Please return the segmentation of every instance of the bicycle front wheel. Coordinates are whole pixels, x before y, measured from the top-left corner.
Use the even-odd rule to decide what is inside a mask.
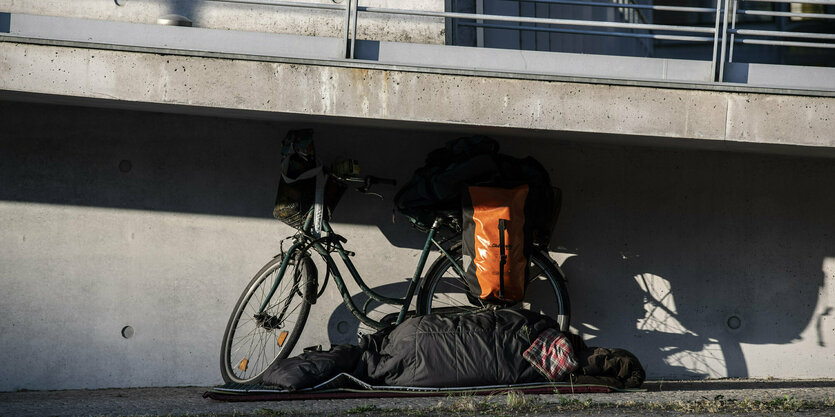
[[[568,331],[570,323],[570,305],[564,275],[557,264],[543,253],[537,251],[530,255],[525,299],[508,307],[530,310],[550,317],[559,323],[561,331]],[[490,304],[469,294],[467,283],[455,270],[451,261],[446,256],[440,256],[431,267],[418,297],[418,307],[421,314],[440,313],[458,313],[491,308]],[[461,246],[457,243],[449,251],[452,258],[463,270]]]
[[[222,376],[225,382],[244,383],[258,382],[268,367],[278,359],[287,357],[293,349],[304,328],[310,309],[310,300],[316,296],[316,270],[315,265],[309,256],[297,252],[285,254],[289,258],[284,274],[279,273],[283,258],[277,257],[265,265],[251,281],[239,299],[231,315],[223,337],[220,364]],[[277,289],[271,294],[273,286]]]

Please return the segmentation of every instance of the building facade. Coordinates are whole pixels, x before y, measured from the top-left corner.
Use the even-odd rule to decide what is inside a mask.
[[[497,138],[506,154],[537,157],[562,191],[563,202],[549,250],[568,276],[573,328],[592,345],[626,348],[638,355],[652,379],[740,377],[817,378],[835,373],[835,216],[835,71],[832,67],[832,6],[822,2],[718,2],[665,3],[644,1],[609,3],[422,0],[408,4],[388,0],[287,2],[123,0],[41,1],[0,0],[0,273],[2,283],[0,345],[12,364],[0,377],[0,390],[193,385],[219,384],[218,358],[223,330],[234,303],[253,274],[279,251],[280,241],[294,231],[271,217],[278,177],[281,140],[290,129],[313,128],[320,159],[356,158],[365,173],[407,181],[428,152],[459,136],[482,134]],[[391,212],[394,189],[380,188],[384,200],[348,192],[333,217],[367,283],[386,293],[402,293],[424,238]],[[355,342],[358,324],[332,287],[316,303],[298,347]]]

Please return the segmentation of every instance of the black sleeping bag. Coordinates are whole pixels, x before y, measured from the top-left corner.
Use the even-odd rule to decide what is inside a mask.
[[[499,310],[457,315],[428,315],[408,319],[385,335],[364,336],[359,345],[364,351],[362,358],[367,373],[364,377],[376,383],[397,386],[434,387],[456,387],[522,383],[547,381],[544,377],[522,357],[522,352],[529,347],[543,329],[558,328],[558,324],[550,318],[526,311]]]
[[[558,329],[558,324],[550,318],[526,311],[499,310],[455,315],[430,315],[411,318],[398,325],[372,335],[362,336],[359,347],[350,345],[336,345],[327,351],[307,351],[299,356],[277,360],[264,374],[262,383],[293,391],[314,386],[341,372],[348,373],[371,384],[408,387],[467,387],[549,381],[522,355],[540,335],[545,329]],[[569,381],[563,378],[554,380],[582,384],[603,385],[619,388],[638,388],[645,379],[645,373],[637,358],[626,350],[594,347],[587,347],[579,336],[566,334],[579,367],[571,372]],[[546,355],[553,361],[551,350],[541,350],[540,355]]]
[[[357,346],[349,345],[334,345],[327,351],[321,351],[317,350],[307,351],[298,356],[289,358],[279,359],[267,369],[262,378],[262,384],[275,386],[292,391],[313,386],[325,381],[335,375],[342,372],[353,373],[360,357],[361,351]]]

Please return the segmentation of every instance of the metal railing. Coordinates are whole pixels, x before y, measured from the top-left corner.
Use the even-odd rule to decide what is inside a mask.
[[[623,14],[623,21],[516,16],[448,11],[435,11],[400,9],[359,5],[361,0],[342,0],[342,4],[312,3],[272,0],[202,0],[204,1],[339,11],[343,16],[341,35],[344,41],[345,59],[355,59],[358,23],[362,15],[375,15],[441,18],[461,26],[483,29],[505,29],[512,30],[642,39],[654,41],[672,41],[690,43],[712,44],[711,69],[716,82],[724,81],[725,62],[733,62],[734,44],[744,44],[807,48],[826,48],[835,49],[835,33],[796,32],[781,30],[748,29],[739,27],[737,16],[760,16],[770,18],[796,18],[830,20],[835,19],[835,14],[745,9],[739,7],[741,0],[716,0],[715,7],[700,7],[642,4],[636,3],[632,0],[589,1],[573,0],[518,0],[532,3],[589,8],[614,8],[620,11],[636,11],[634,15]],[[695,14],[711,14],[713,26],[658,24],[651,22],[651,14],[658,11],[672,13]],[[772,3],[820,5],[835,7],[835,0],[745,0],[745,3]]]
[[[819,13],[789,12],[757,10],[738,9],[739,0],[733,0],[733,7],[731,27],[729,30],[731,48],[728,61],[733,61],[733,47],[734,43],[779,46],[821,48],[835,49],[835,34],[775,31],[769,30],[736,29],[738,15],[797,18],[827,20],[835,20],[835,14]],[[808,4],[830,6],[835,7],[835,0],[804,0],[800,1],[778,0],[747,0],[752,3]],[[777,40],[773,38],[815,39],[820,40],[833,41],[832,43]],[[751,36],[737,39],[737,35],[744,36]],[[763,37],[768,39],[759,39]]]

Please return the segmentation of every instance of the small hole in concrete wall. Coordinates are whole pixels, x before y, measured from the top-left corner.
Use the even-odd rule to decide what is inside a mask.
[[[737,316],[730,316],[727,320],[726,324],[728,328],[732,330],[736,330],[740,328],[742,323],[741,319]]]
[[[118,6],[124,6],[127,2],[129,0],[114,0],[115,4]]]
[[[126,173],[130,172],[132,168],[132,164],[131,161],[127,160],[121,160],[119,164],[119,169],[122,173]]]
[[[126,326],[122,328],[121,333],[122,337],[126,339],[130,339],[134,334],[134,330],[132,326]]]
[[[342,334],[346,334],[348,332],[349,326],[347,322],[345,321],[341,321],[337,323],[337,331]]]

